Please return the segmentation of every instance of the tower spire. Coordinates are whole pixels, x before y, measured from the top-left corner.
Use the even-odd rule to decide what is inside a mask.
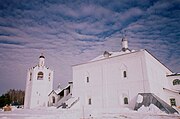
[[[45,58],[42,52],[41,55],[39,57],[39,66],[42,66],[40,67],[44,66],[45,60]]]
[[[123,30],[122,33],[122,39],[121,43],[122,47],[122,51],[125,52],[128,50],[129,50],[128,47],[128,40],[126,36],[126,30]]]
[[[123,37],[122,40],[122,50],[124,53],[127,49],[128,51],[128,42],[127,38]]]

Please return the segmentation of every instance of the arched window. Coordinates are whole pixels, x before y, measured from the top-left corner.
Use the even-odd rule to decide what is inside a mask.
[[[37,80],[43,80],[43,72],[39,72],[37,76]]]
[[[52,102],[55,103],[55,97],[53,95],[52,100]]]
[[[121,78],[124,79],[126,79],[128,76],[128,70],[126,65],[124,64],[123,63],[120,67],[121,74]]]
[[[123,77],[126,78],[127,76],[127,72],[125,71],[123,71]]]
[[[174,81],[173,79],[173,85],[180,85],[180,80],[179,79],[175,79]]]
[[[90,81],[89,72],[85,72],[84,77],[85,75],[84,79],[85,77],[85,83],[89,83]]]
[[[92,103],[92,101],[90,97],[88,100],[88,104],[91,105]]]
[[[124,99],[124,104],[128,104],[128,98],[126,96]]]
[[[85,77],[87,78],[87,83],[89,83],[89,77]]]

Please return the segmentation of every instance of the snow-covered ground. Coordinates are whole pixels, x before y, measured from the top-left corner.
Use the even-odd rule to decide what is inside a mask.
[[[154,107],[152,106],[149,108],[143,107],[138,111],[134,111],[126,109],[115,110],[111,109],[102,111],[94,110],[89,111],[85,109],[82,108],[81,110],[79,109],[68,110],[66,109],[57,109],[53,107],[45,108],[33,109],[13,109],[12,111],[8,112],[0,111],[0,119],[180,119],[180,115],[178,114],[166,114],[151,107]],[[91,115],[90,113],[91,111]]]

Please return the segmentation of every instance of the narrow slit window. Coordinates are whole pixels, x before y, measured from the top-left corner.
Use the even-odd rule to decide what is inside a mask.
[[[30,82],[32,79],[32,72],[30,72]]]
[[[89,83],[89,77],[85,78],[87,79],[87,83]]]
[[[51,79],[51,73],[49,73],[49,77],[48,78],[50,82]]]
[[[125,71],[123,71],[123,77],[126,78],[127,76],[127,72]]]
[[[88,100],[88,104],[91,105],[92,103],[92,101],[90,97]]]

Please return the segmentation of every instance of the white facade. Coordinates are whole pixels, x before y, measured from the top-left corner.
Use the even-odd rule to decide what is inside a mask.
[[[49,69],[49,68],[44,65],[45,59],[45,57],[41,55],[39,58],[39,62],[36,66],[29,69],[27,74],[26,89],[25,96],[25,100],[24,107],[27,108],[45,107],[48,106],[48,94],[52,91],[53,85],[53,71]]]
[[[168,99],[170,105],[173,106],[179,107],[180,109],[180,74],[170,74],[172,75],[167,75],[168,83],[167,87],[164,87],[164,91],[166,92],[167,97],[169,97],[169,101]],[[175,102],[173,101],[174,99],[175,101]]]
[[[172,74],[172,72],[161,63],[147,51],[145,50],[134,51],[130,51],[128,48],[127,40],[122,40],[125,41],[121,52],[109,52],[111,53],[106,52],[98,57],[86,63],[78,65],[73,66],[73,97],[79,97],[81,106],[88,108],[104,109],[117,108],[127,107],[133,109],[135,105],[137,98],[138,93],[153,93],[166,102],[170,105],[170,96],[171,92],[164,91],[165,87],[169,87],[169,83],[167,77],[168,74]],[[180,99],[179,93],[176,93],[176,101]],[[180,106],[180,102],[176,102],[176,106]]]

